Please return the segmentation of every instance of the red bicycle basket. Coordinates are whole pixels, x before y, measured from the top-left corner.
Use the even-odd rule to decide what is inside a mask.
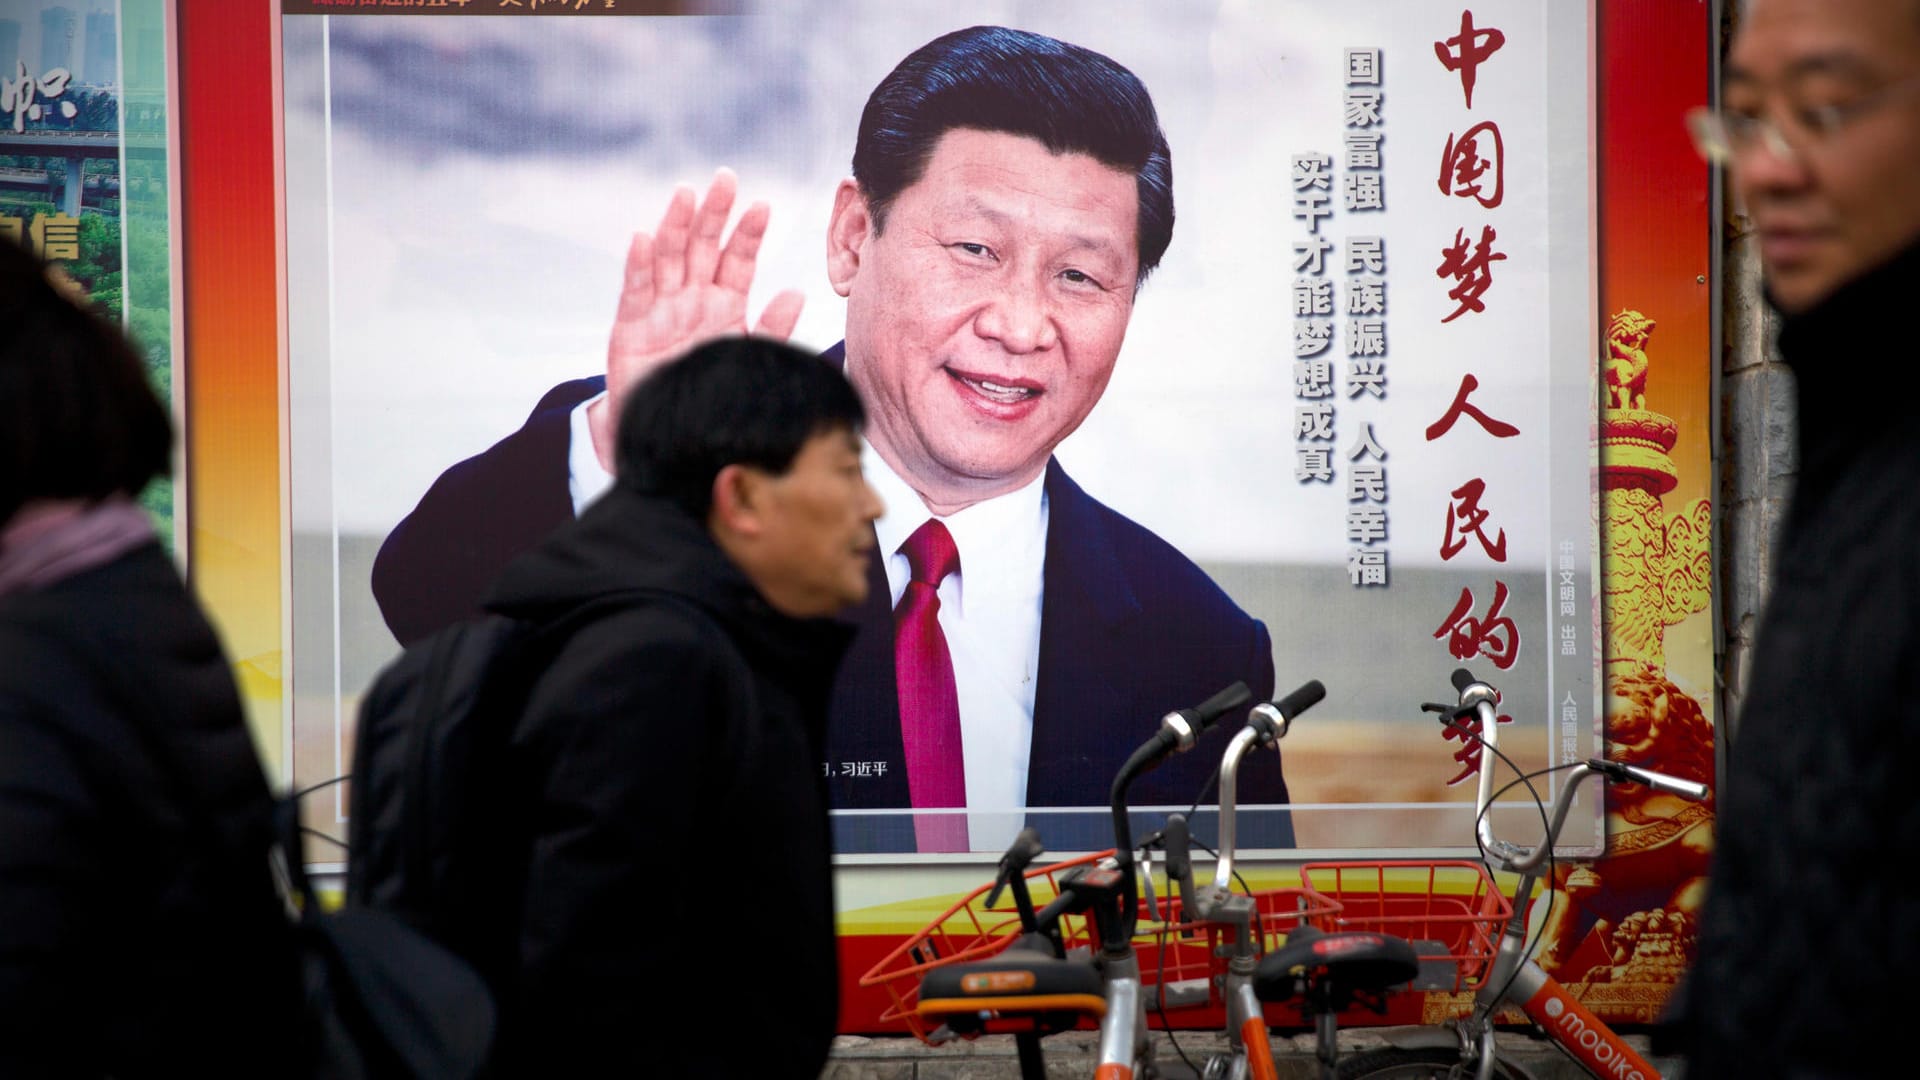
[[[1300,871],[1303,886],[1336,902],[1337,912],[1315,922],[1324,929],[1383,932],[1411,940],[1421,952],[1422,976],[1431,985],[1445,980],[1450,967],[1454,991],[1476,989],[1485,974],[1513,908],[1483,864],[1467,861],[1402,860],[1363,862],[1322,862],[1302,864]]]
[[[1011,945],[1022,932],[1010,891],[1004,892],[994,907],[986,906],[991,882],[972,891],[886,955],[859,979],[860,987],[884,987],[890,1002],[878,1019],[885,1024],[904,1022],[917,1038],[929,1042],[930,1028],[915,1012],[921,979],[935,967],[990,958]],[[1148,994],[1163,986],[1206,984],[1207,998],[1169,1005],[1167,1010],[1221,1006],[1217,977],[1225,973],[1225,929],[1215,924],[1184,922],[1178,898],[1158,897],[1159,922],[1143,896],[1134,945]],[[1253,891],[1263,952],[1284,938],[1286,932],[1306,920],[1327,929],[1338,905],[1310,888],[1286,887]],[[1025,875],[1036,910],[1058,895],[1060,875],[1113,856],[1111,849],[1028,870]],[[1098,946],[1091,918],[1067,914],[1059,923],[1067,955],[1090,955]]]

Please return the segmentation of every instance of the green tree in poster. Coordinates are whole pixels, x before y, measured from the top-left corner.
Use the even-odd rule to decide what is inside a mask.
[[[119,131],[119,115],[117,99],[113,95],[102,92],[84,95],[80,103],[77,116],[72,120],[72,127],[77,130],[94,131]]]

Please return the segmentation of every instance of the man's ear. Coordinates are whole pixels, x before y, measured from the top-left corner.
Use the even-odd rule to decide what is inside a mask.
[[[761,511],[764,498],[762,484],[765,478],[759,471],[743,464],[733,463],[722,467],[716,475],[713,483],[709,525],[714,532],[744,537],[757,536],[762,529]]]
[[[859,269],[862,249],[872,230],[872,220],[866,197],[855,180],[848,178],[842,180],[837,187],[827,237],[827,268],[830,281],[837,294],[843,298],[848,296]]]

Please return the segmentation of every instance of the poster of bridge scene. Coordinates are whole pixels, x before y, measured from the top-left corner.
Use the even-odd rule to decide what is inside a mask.
[[[169,264],[166,32],[164,0],[10,0],[0,11],[0,234],[42,255],[105,316],[123,324],[141,349],[163,399],[172,402],[176,375],[173,364]],[[163,479],[142,496],[171,544],[174,493]]]

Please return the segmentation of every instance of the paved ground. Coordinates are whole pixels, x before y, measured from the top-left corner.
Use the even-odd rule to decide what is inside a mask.
[[[1019,1080],[1015,1050],[1010,1037],[990,1037],[932,1048],[909,1037],[871,1038],[844,1036],[837,1038],[823,1080]],[[1534,1080],[1583,1080],[1589,1075],[1546,1040],[1518,1031],[1501,1033],[1498,1040],[1504,1058],[1525,1068]],[[1096,1033],[1072,1032],[1048,1037],[1043,1043],[1050,1078],[1085,1080],[1093,1074]],[[1317,1080],[1319,1075],[1312,1035],[1279,1035],[1275,1040],[1276,1063],[1280,1080]],[[1224,1037],[1212,1032],[1177,1032],[1173,1035],[1189,1060],[1200,1064],[1208,1053],[1224,1049]],[[1383,1045],[1383,1033],[1377,1028],[1342,1031],[1342,1055]],[[1679,1064],[1671,1059],[1648,1058],[1670,1080],[1679,1076]],[[1162,1033],[1156,1033],[1160,1057],[1174,1066],[1180,1063]],[[1650,1053],[1645,1035],[1627,1035],[1627,1041],[1645,1057]]]

